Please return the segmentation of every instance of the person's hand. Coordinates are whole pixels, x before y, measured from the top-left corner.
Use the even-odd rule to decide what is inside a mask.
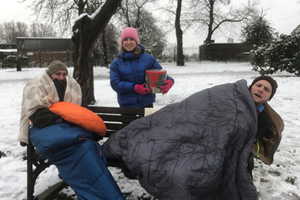
[[[136,93],[143,95],[148,94],[150,91],[150,89],[144,87],[145,85],[145,83],[141,85],[137,84],[136,84],[134,89]]]
[[[164,81],[164,83],[166,85],[162,86],[161,87],[161,92],[164,94],[166,94],[170,89],[173,85],[174,84],[172,80],[168,80]]]

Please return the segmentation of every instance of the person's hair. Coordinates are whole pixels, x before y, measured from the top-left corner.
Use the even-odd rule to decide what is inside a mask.
[[[136,46],[136,47],[133,51],[134,56],[137,57],[140,53],[141,55],[141,51],[142,52],[140,47],[138,46]],[[124,47],[122,46],[121,45],[120,52],[122,56],[123,57],[126,51]]]

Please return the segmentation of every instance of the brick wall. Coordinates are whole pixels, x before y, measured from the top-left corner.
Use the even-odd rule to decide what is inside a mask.
[[[29,58],[30,67],[45,67],[49,65],[52,61],[59,60],[63,62],[68,66],[73,66],[72,57],[72,51],[33,51],[27,50],[29,51],[22,50],[20,50],[17,52]]]

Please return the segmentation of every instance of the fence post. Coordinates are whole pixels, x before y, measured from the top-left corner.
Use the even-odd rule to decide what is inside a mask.
[[[174,45],[174,61],[176,64],[176,45]]]
[[[69,68],[69,55],[68,57],[69,53],[69,51],[70,50],[66,49],[67,57],[67,65]]]
[[[41,58],[41,51],[39,49],[39,56],[40,68],[42,67],[42,64],[41,61],[42,63]]]

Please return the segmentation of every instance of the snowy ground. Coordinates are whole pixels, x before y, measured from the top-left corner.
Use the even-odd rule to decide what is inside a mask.
[[[282,117],[285,122],[285,129],[283,133],[283,137],[273,164],[269,166],[264,165],[260,162],[256,160],[254,174],[254,183],[257,189],[260,200],[300,200],[300,188],[299,184],[300,172],[300,137],[298,129],[300,126],[300,94],[299,92],[300,78],[288,73],[279,73],[272,76],[277,80],[279,87],[275,95],[270,104]],[[17,137],[19,130],[19,122],[22,92],[24,86],[27,81],[41,75],[44,69],[38,68],[25,69],[21,72],[17,72],[13,69],[0,70],[0,131],[1,135],[0,144],[0,200],[23,200],[26,196],[26,161],[22,158],[26,153],[26,148],[20,146]],[[175,83],[172,89],[166,95],[158,94],[154,107],[160,108],[168,104],[180,101],[194,93],[209,87],[230,82],[234,82],[240,79],[246,79],[249,84],[259,74],[251,70],[250,64],[246,63],[200,62],[202,63],[188,63],[183,67],[178,67],[173,64],[162,64],[163,68],[167,70],[168,74],[175,79]],[[109,69],[102,67],[96,67],[94,71],[95,79],[95,95],[98,105],[113,106],[118,106],[116,98],[116,94],[111,88],[109,84]],[[134,200],[141,196],[148,197],[147,193],[140,187],[137,181],[128,179],[124,177],[120,170],[114,168],[110,168],[113,175],[124,194],[128,195],[127,199]],[[35,190],[35,194],[39,194],[49,186],[59,181],[56,168],[51,165],[37,180]],[[72,190],[65,190],[66,193],[73,194]],[[72,74],[72,67],[69,72]]]

